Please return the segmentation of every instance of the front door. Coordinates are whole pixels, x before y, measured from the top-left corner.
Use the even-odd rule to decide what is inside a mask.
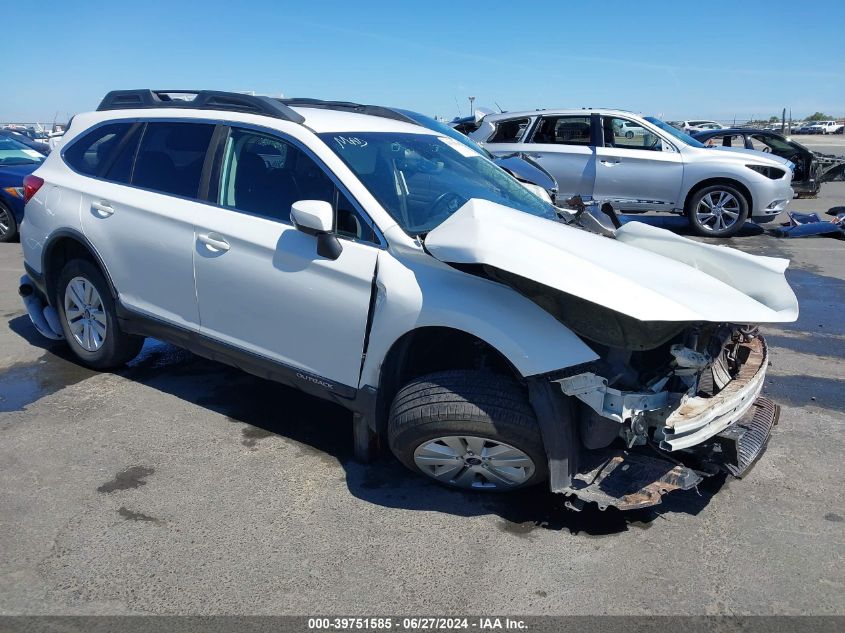
[[[603,144],[596,149],[595,198],[611,202],[615,208],[624,211],[669,211],[683,206],[683,201],[679,200],[684,168],[681,154],[670,144],[647,128],[642,127],[634,121],[618,117],[602,116]]]
[[[202,335],[288,367],[300,379],[327,385],[328,381],[349,387],[358,387],[366,325],[379,249],[376,238],[361,213],[313,158],[293,142],[262,132],[233,128],[226,141],[216,206],[206,206],[196,220],[194,262]],[[316,238],[294,228],[289,217],[292,203],[302,199],[330,201],[336,208],[336,230],[343,246],[339,258],[332,260],[317,254]]]

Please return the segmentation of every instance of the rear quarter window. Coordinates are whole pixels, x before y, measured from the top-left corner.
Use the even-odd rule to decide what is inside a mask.
[[[488,138],[487,143],[518,143],[529,123],[530,118],[523,118],[500,121],[496,124],[496,131]]]
[[[117,149],[120,142],[133,126],[134,124],[127,122],[102,125],[87,133],[70,145],[63,153],[65,162],[74,170],[85,175],[97,176],[110,158],[113,152]]]

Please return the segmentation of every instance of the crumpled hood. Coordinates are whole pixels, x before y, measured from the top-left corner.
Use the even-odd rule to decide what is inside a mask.
[[[425,246],[434,257],[446,263],[487,265],[520,276],[643,321],[701,321],[751,324],[795,321],[798,316],[797,300],[784,275],[789,262],[785,259],[749,255],[734,249],[696,242],[656,227],[637,222],[629,222],[616,231],[616,239],[610,239],[550,220],[530,215],[489,201],[472,199],[426,236]]]

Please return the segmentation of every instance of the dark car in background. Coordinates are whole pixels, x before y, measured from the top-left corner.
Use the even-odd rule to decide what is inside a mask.
[[[755,150],[781,157],[791,161],[795,166],[793,173],[792,186],[798,196],[814,196],[818,194],[822,182],[826,182],[841,177],[845,168],[845,158],[816,152],[776,132],[761,129],[743,128],[730,128],[726,129],[702,131],[691,135],[697,140],[708,146],[715,146]]]
[[[24,189],[24,178],[33,172],[45,159],[45,155],[9,136],[0,136],[0,242],[9,242],[16,238],[19,225],[23,218],[25,202]]]
[[[11,138],[46,156],[50,151],[50,145],[45,141],[33,140],[30,136],[22,133],[15,129],[6,128],[4,129],[0,129],[0,138]]]

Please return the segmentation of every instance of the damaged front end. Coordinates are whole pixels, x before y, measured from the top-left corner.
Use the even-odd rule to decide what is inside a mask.
[[[785,277],[787,260],[752,255],[729,248],[693,241],[635,221],[619,227],[613,211],[572,199],[573,211],[560,210],[561,222],[551,222],[484,201],[471,200],[425,238],[426,250],[442,261],[512,288],[549,313],[590,347],[597,358],[585,365],[570,365],[556,373],[529,377],[529,390],[548,456],[551,490],[568,495],[572,508],[589,501],[626,510],[660,503],[663,493],[695,487],[703,477],[723,472],[741,477],[763,450],[778,414],[777,406],[760,396],[768,362],[766,343],[752,324],[796,321],[798,302]]]
[[[650,351],[623,353],[608,349],[595,369],[554,380],[564,394],[583,402],[575,414],[583,451],[569,488],[559,491],[574,495],[582,501],[596,501],[600,507],[614,506],[626,510],[660,503],[662,495],[673,490],[694,488],[704,477],[722,471],[741,478],[763,451],[780,410],[770,400],[759,397],[768,361],[766,343],[754,328],[706,324],[688,328],[670,341]]]

